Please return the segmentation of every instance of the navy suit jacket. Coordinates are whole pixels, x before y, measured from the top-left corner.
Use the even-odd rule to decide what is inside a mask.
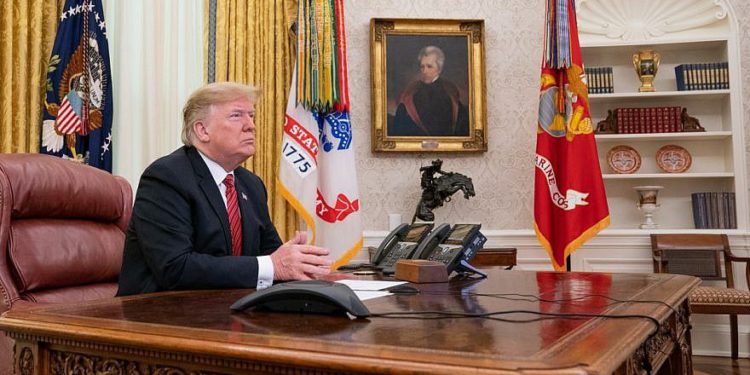
[[[263,182],[255,175],[241,167],[234,171],[241,216],[243,237],[242,256],[232,256],[229,220],[221,194],[206,165],[195,148],[184,146],[171,154],[157,160],[144,171],[138,187],[131,220],[126,235],[122,267],[119,279],[118,296],[169,290],[232,288],[256,288],[258,269],[257,256],[270,254],[282,244],[269,215],[267,204],[267,193]]]

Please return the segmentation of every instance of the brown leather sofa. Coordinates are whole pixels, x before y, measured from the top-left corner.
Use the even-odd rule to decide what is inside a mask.
[[[33,304],[83,301],[102,298],[114,297],[121,265],[125,230],[132,211],[132,191],[128,181],[95,168],[51,156],[35,154],[1,154],[0,162],[0,313],[13,308],[22,308]],[[12,370],[12,341],[0,332],[0,374],[10,374]]]

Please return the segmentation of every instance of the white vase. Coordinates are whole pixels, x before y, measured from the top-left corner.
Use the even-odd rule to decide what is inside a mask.
[[[639,196],[637,204],[638,209],[644,214],[644,220],[642,224],[640,224],[639,228],[644,229],[653,229],[658,228],[658,224],[655,223],[653,219],[653,214],[658,208],[660,206],[657,202],[658,191],[664,188],[662,186],[636,186],[632,188],[637,191]]]

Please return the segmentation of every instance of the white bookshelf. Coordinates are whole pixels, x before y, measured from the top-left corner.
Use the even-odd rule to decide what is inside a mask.
[[[678,141],[701,140],[705,141],[714,140],[722,140],[731,139],[732,135],[732,131],[708,131],[704,132],[690,132],[668,133],[634,134],[596,134],[595,137],[599,143],[614,142],[637,142],[660,141],[664,140],[669,141]]]
[[[660,208],[654,216],[660,231],[681,233],[695,231],[692,214],[691,193],[707,191],[735,191],[738,229],[718,231],[729,233],[748,231],[747,186],[745,172],[744,142],[741,103],[741,80],[739,72],[739,52],[737,27],[731,22],[725,1],[701,0],[687,8],[673,1],[668,8],[666,0],[655,0],[646,5],[664,13],[655,15],[647,9],[636,11],[624,0],[578,0],[577,7],[583,60],[587,67],[612,67],[614,93],[589,95],[593,124],[606,119],[609,110],[624,108],[679,106],[687,109],[689,115],[698,119],[707,132],[684,133],[620,134],[596,134],[597,146],[611,214],[611,231],[628,236],[648,235],[652,232],[637,229],[643,217],[636,207],[637,194],[632,187],[640,185],[660,185],[665,187],[659,193]],[[677,91],[674,68],[679,64],[716,62],[729,61],[730,88],[721,90]],[[661,62],[654,81],[655,92],[637,92],[641,84],[632,65],[632,54],[650,48],[661,55]],[[670,143],[683,147],[692,155],[691,168],[682,173],[667,173],[658,168],[655,158],[657,149]],[[618,145],[628,145],[641,155],[641,168],[633,174],[617,174],[608,167],[607,156],[609,150]]]
[[[686,172],[684,173],[648,173],[626,174],[602,174],[604,180],[613,180],[656,179],[677,179],[681,180],[692,179],[701,179],[708,178],[712,179],[717,178],[734,178],[734,173],[730,172],[720,172],[694,173]]]
[[[706,90],[684,91],[645,92],[610,93],[606,94],[591,94],[589,97],[591,103],[605,102],[611,100],[636,99],[637,101],[641,101],[645,98],[664,97],[668,98],[683,97],[697,97],[710,99],[716,97],[728,97],[730,94],[730,90],[726,89],[722,89],[720,90]],[[634,72],[632,72],[635,77]]]

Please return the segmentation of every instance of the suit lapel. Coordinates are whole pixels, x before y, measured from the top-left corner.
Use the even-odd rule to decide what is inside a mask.
[[[231,235],[227,211],[219,189],[212,177],[206,165],[194,147],[187,148],[187,154],[198,179],[199,186],[216,215],[220,223],[224,234],[226,246],[225,248],[228,254],[232,254]]]
[[[258,228],[257,219],[253,209],[253,202],[251,202],[251,196],[247,187],[241,179],[237,178],[236,186],[242,221],[243,243],[243,255],[257,255],[252,250],[256,248],[254,244],[259,241],[259,233],[251,228]],[[235,176],[239,175],[235,171]]]

